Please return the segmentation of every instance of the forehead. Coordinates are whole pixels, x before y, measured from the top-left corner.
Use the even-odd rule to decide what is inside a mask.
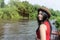
[[[42,13],[42,11],[39,11],[39,13]]]
[[[43,11],[39,11],[38,15],[39,14],[45,14],[47,13]]]

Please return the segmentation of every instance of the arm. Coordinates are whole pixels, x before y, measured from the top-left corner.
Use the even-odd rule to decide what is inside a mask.
[[[40,24],[40,32],[41,40],[46,40],[46,29],[47,31],[46,25],[42,24],[41,26]]]

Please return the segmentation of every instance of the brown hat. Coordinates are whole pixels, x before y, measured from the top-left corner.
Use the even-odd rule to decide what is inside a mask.
[[[38,9],[38,12],[41,11],[47,12],[45,13],[49,16],[47,17],[50,18],[51,14],[48,8],[44,7],[45,8],[42,7]]]

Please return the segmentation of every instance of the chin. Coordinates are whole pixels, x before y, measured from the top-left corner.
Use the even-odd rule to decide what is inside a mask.
[[[38,19],[41,21],[42,21],[42,19]]]
[[[41,20],[43,19],[38,19]]]

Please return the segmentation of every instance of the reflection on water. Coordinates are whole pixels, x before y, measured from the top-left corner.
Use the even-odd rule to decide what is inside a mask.
[[[24,21],[25,20],[18,22],[4,22],[0,24],[0,39],[3,40],[35,40],[35,31],[37,27],[37,25],[36,21],[30,21],[26,20]]]
[[[0,23],[0,40],[5,37],[3,37],[4,33],[4,28],[2,24],[4,23]]]
[[[36,19],[34,22],[34,20],[30,21],[32,20],[22,20],[18,22],[5,21],[0,23],[0,40],[35,40],[36,36],[35,32],[38,26],[37,23]],[[54,26],[53,29],[54,31]],[[55,28],[55,30],[56,30],[56,29]],[[53,39],[53,36],[52,37]]]

